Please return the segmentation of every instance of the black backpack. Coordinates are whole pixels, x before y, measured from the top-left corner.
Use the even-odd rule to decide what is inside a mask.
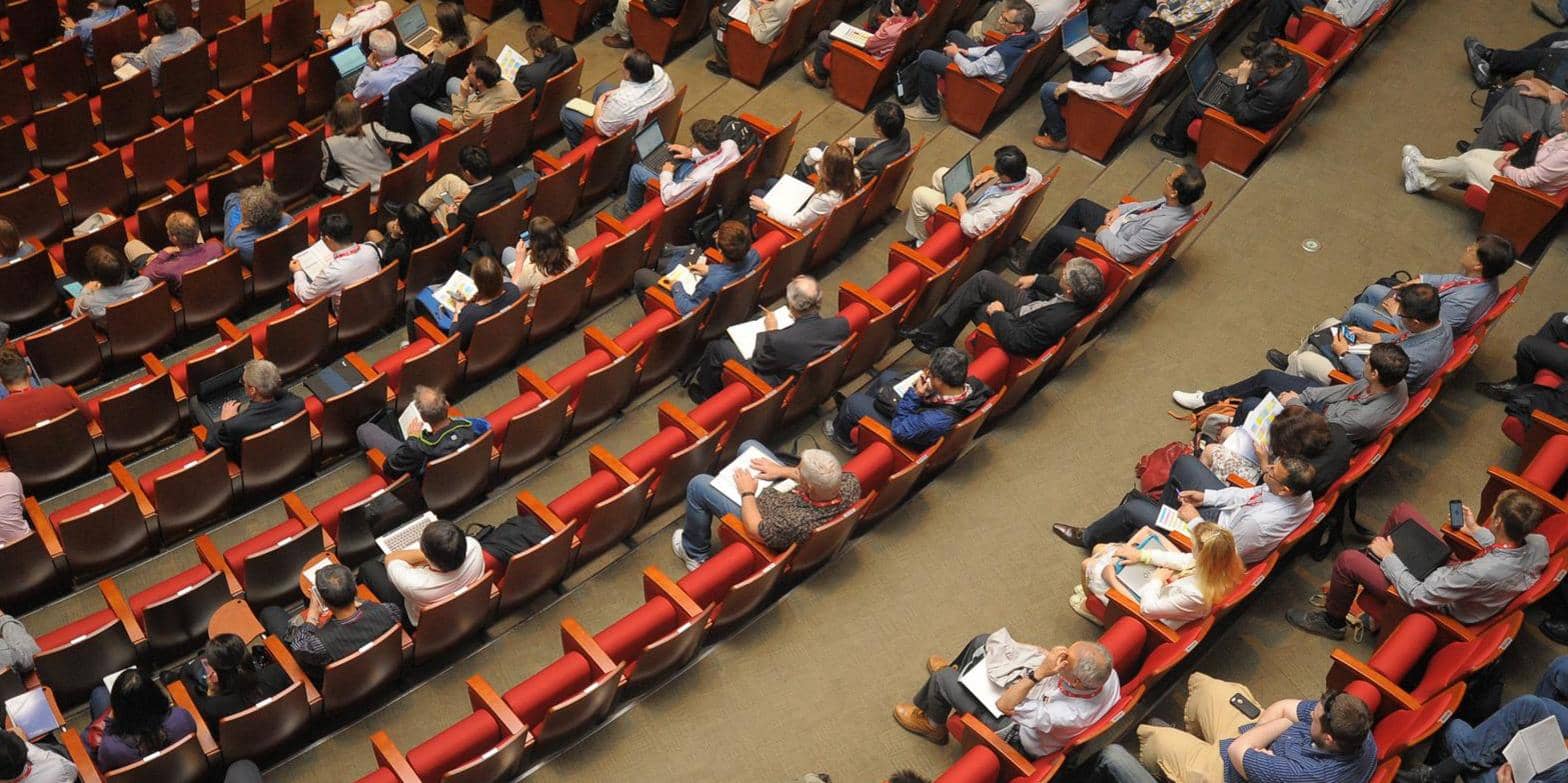
[[[718,133],[721,140],[729,140],[734,142],[742,155],[760,143],[757,132],[748,124],[733,115],[724,115],[718,121]]]

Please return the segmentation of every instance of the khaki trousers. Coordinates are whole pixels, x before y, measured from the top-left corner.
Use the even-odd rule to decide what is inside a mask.
[[[1195,672],[1189,677],[1188,696],[1184,716],[1186,731],[1147,725],[1139,725],[1140,760],[1144,767],[1162,774],[1173,783],[1224,783],[1224,766],[1218,747],[1219,742],[1239,736],[1241,726],[1253,722],[1230,704],[1231,698],[1239,693],[1256,703],[1247,686],[1220,680]]]

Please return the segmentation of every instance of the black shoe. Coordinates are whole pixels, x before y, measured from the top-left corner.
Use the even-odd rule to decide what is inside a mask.
[[[1499,382],[1478,382],[1475,387],[1477,392],[1487,397],[1500,402],[1507,402],[1519,385],[1516,380],[1510,379]]]
[[[1432,767],[1424,765],[1417,765],[1397,771],[1395,779],[1396,783],[1435,783]]]
[[[1065,542],[1077,547],[1084,548],[1084,529],[1064,524],[1059,523],[1051,525],[1051,531],[1059,538]]]
[[[1485,89],[1491,85],[1492,79],[1491,65],[1489,61],[1491,51],[1480,43],[1477,38],[1471,36],[1464,39],[1463,46],[1469,65],[1473,80],[1479,88]]]
[[[1159,133],[1151,134],[1149,139],[1152,145],[1165,152],[1178,157],[1186,157],[1189,153],[1186,145],[1175,139]]]
[[[1461,154],[1467,152],[1471,149],[1472,145],[1471,141],[1461,140],[1456,141],[1455,148]]]
[[[727,77],[731,75],[730,70],[724,65],[715,60],[707,60],[704,64],[708,71],[717,75]]]
[[[1266,359],[1271,366],[1280,371],[1286,371],[1289,361],[1288,355],[1283,352],[1276,349],[1269,349],[1266,353]]]
[[[1539,623],[1538,628],[1546,637],[1559,644],[1568,645],[1568,620],[1548,619]]]
[[[1245,59],[1251,59],[1254,55],[1256,51],[1256,46],[1244,46],[1240,48],[1239,52]]]
[[[1345,639],[1345,626],[1335,627],[1329,623],[1325,612],[1321,610],[1307,611],[1296,609],[1286,611],[1286,619],[1292,625],[1306,632],[1336,641]]]
[[[1028,265],[1030,258],[1030,254],[1025,251],[1021,252],[1014,252],[1006,259],[1006,263],[1009,269],[1015,273],[1021,275],[1028,273]]]
[[[917,328],[910,329],[899,329],[898,334],[900,338],[908,340],[917,351],[928,354],[932,353],[939,345],[930,335]]]

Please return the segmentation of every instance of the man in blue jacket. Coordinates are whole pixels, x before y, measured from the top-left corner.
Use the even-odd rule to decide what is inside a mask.
[[[952,430],[955,424],[978,410],[992,392],[980,379],[968,376],[968,355],[952,347],[941,347],[933,351],[927,367],[915,375],[912,384],[898,398],[891,417],[877,399],[890,395],[891,389],[905,379],[904,373],[897,370],[884,371],[869,385],[843,402],[834,418],[824,423],[824,432],[839,446],[852,452],[857,450],[850,433],[864,416],[886,424],[900,445],[916,451],[930,447]]]
[[[920,99],[905,110],[906,119],[916,121],[936,121],[940,119],[941,99],[938,88],[938,80],[947,70],[949,63],[954,64],[964,76],[988,79],[997,83],[1005,83],[1011,76],[1024,54],[1040,41],[1040,34],[1033,31],[1035,17],[1034,8],[1025,3],[1015,7],[1007,7],[998,23],[1006,35],[1001,43],[990,45],[975,41],[960,31],[949,31],[946,46],[941,50],[925,50],[918,56],[912,87]]]
[[[686,315],[717,294],[725,287],[755,270],[760,262],[760,255],[752,246],[752,235],[746,224],[736,219],[722,222],[714,235],[714,244],[721,257],[719,261],[700,254],[689,265],[690,271],[700,279],[689,294],[681,284],[673,286],[670,293],[680,315]],[[654,269],[640,269],[634,274],[633,291],[644,291],[673,270],[676,265],[687,258],[689,246],[680,246],[666,252]]]

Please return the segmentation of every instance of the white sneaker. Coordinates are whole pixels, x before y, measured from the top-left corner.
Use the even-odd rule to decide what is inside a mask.
[[[678,529],[673,532],[672,539],[672,546],[675,554],[685,565],[688,572],[695,570],[705,562],[707,558],[696,558],[689,555],[685,549],[683,539],[683,531]]]
[[[1172,399],[1175,404],[1187,410],[1194,411],[1199,410],[1206,406],[1203,400],[1203,392],[1199,391],[1188,392],[1178,390],[1172,392]]]
[[[1404,176],[1404,188],[1407,193],[1417,193],[1429,190],[1435,185],[1435,180],[1423,174],[1419,169],[1416,158],[1408,157],[1402,160],[1402,169]]]
[[[913,121],[923,121],[927,122],[938,121],[941,119],[940,111],[935,112],[925,109],[922,102],[917,101],[904,109],[905,119]]]
[[[1418,148],[1414,145],[1406,144],[1401,149],[1403,159],[1410,159],[1422,157],[1422,154]]]

